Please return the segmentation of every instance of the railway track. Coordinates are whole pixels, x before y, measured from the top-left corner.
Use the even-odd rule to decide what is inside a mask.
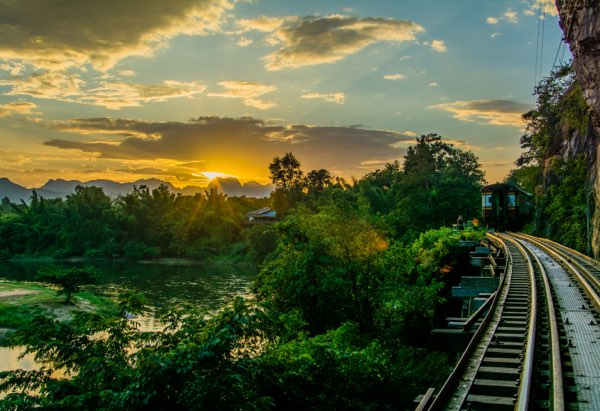
[[[568,320],[576,315],[564,309],[566,289],[577,292],[578,287],[586,294],[585,303],[580,303],[575,294],[570,299],[581,305],[580,309],[599,306],[596,284],[591,278],[600,279],[600,265],[563,247],[528,236],[503,234],[488,236],[499,248],[503,248],[507,259],[506,269],[502,274],[500,285],[486,316],[481,320],[473,338],[446,383],[428,403],[418,406],[423,410],[509,410],[546,409],[550,410],[595,409],[595,392],[588,395],[589,399],[582,400],[578,394],[582,385],[600,382],[600,377],[586,376],[578,370],[576,362],[590,362],[583,357],[574,361],[571,354],[581,354],[574,349],[573,338],[573,323]],[[598,309],[593,307],[592,312],[596,321],[590,321],[589,327],[598,326]],[[600,342],[600,334],[593,336],[591,343]],[[566,286],[560,292],[555,289]]]
[[[583,254],[550,240],[523,234],[512,234],[514,236],[527,241],[541,249],[550,255],[567,269],[574,277],[577,281],[578,285],[588,298],[590,303],[595,307],[597,311],[600,311],[600,263]]]

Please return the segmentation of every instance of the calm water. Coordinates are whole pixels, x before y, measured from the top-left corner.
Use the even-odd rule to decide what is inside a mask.
[[[153,308],[180,302],[193,303],[208,310],[213,310],[227,303],[235,296],[248,294],[254,272],[250,267],[213,264],[171,265],[153,263],[149,264],[130,262],[109,262],[79,263],[19,262],[0,262],[0,279],[23,281],[34,281],[37,271],[42,268],[51,266],[67,268],[93,265],[99,273],[99,283],[93,287],[95,292],[115,297],[121,292],[130,290],[143,293],[147,296],[149,305]],[[30,357],[17,361],[19,351],[0,347],[0,371],[18,368],[30,369],[35,365]],[[143,329],[154,329],[155,325],[151,315],[139,320]]]

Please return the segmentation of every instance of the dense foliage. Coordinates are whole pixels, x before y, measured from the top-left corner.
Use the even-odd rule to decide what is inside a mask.
[[[0,258],[51,256],[57,258],[73,256],[142,258],[162,256],[175,256],[198,257],[222,252],[230,245],[243,239],[242,226],[245,213],[268,204],[269,199],[230,198],[214,189],[192,196],[174,195],[163,185],[151,191],[147,186],[136,187],[134,191],[113,201],[98,187],[77,187],[75,192],[64,199],[45,199],[34,193],[29,203],[18,204],[4,204],[0,220]]]
[[[412,400],[429,387],[441,384],[448,371],[448,359],[442,354],[429,352],[429,334],[454,278],[457,259],[464,253],[459,244],[460,238],[482,236],[477,232],[457,232],[439,226],[453,222],[458,214],[474,217],[479,201],[479,190],[483,176],[475,157],[442,141],[437,135],[419,137],[416,146],[408,150],[403,167],[394,162],[351,185],[330,175],[326,170],[313,170],[305,175],[291,152],[274,160],[270,168],[279,190],[272,197],[275,206],[284,198],[286,217],[273,226],[260,224],[242,231],[250,254],[261,264],[253,288],[254,298],[246,302],[240,298],[210,317],[192,307],[174,307],[158,314],[165,327],[162,332],[142,332],[130,317],[143,309],[139,295],[124,296],[119,316],[109,318],[84,312],[68,323],[36,317],[32,327],[14,334],[13,343],[24,346],[47,366],[39,371],[0,373],[0,390],[15,390],[3,400],[0,409],[124,409],[181,410],[208,409],[346,409],[355,410],[412,408]],[[136,191],[126,200],[120,198],[118,209],[132,220],[122,219],[120,224],[135,224],[137,208],[156,196],[155,215],[146,209],[138,215],[146,219],[142,236],[149,236],[157,247],[175,240],[156,227],[168,230],[170,218],[160,219],[173,202],[184,201],[165,192],[152,193]],[[211,220],[203,209],[204,221],[219,221],[219,235],[227,239],[227,224],[220,220]],[[55,374],[59,368],[67,374]]]
[[[591,179],[588,174],[591,158],[583,153],[573,154],[573,149],[564,149],[570,145],[567,141],[583,141],[588,138],[589,110],[583,97],[582,90],[576,80],[571,66],[563,66],[556,69],[546,78],[542,80],[536,89],[537,102],[535,108],[523,115],[526,125],[526,131],[521,140],[521,147],[525,150],[515,163],[519,167],[511,172],[506,181],[519,184],[534,195],[535,205],[535,216],[527,229],[535,234],[552,239],[583,252],[588,251],[589,226],[590,210],[594,210]]]
[[[158,314],[165,325],[164,332],[142,332],[130,316],[141,311],[140,296],[130,295],[124,298],[119,316],[107,318],[93,313],[79,313],[73,321],[65,322],[37,317],[29,328],[13,335],[13,343],[24,346],[46,365],[41,370],[0,373],[0,390],[13,391],[0,404],[0,409],[29,409],[33,408],[82,410],[97,409],[273,409],[406,409],[417,395],[429,386],[441,384],[448,371],[447,360],[443,355],[426,351],[434,314],[443,299],[439,293],[453,258],[457,253],[460,234],[445,229],[426,232],[409,248],[397,243],[388,246],[384,243],[363,252],[344,253],[346,237],[334,235],[324,240],[329,246],[319,257],[320,265],[314,267],[315,284],[301,279],[303,273],[291,272],[292,285],[285,279],[275,282],[273,266],[305,269],[314,251],[299,245],[297,258],[290,260],[286,251],[277,251],[270,257],[257,282],[260,291],[258,301],[248,303],[239,298],[211,318],[193,307],[175,307]],[[316,219],[336,218],[327,210],[314,215]],[[270,295],[285,298],[286,292],[296,299],[288,303]],[[319,314],[331,311],[324,321],[319,320]],[[349,264],[351,268],[344,267],[337,258]]]

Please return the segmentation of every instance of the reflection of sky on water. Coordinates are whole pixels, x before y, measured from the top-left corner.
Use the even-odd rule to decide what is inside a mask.
[[[225,265],[183,265],[141,264],[133,262],[107,262],[94,262],[93,266],[100,272],[99,284],[91,287],[96,293],[115,297],[126,290],[145,293],[149,307],[147,314],[135,319],[143,330],[159,330],[164,327],[155,319],[153,314],[157,308],[182,302],[193,304],[212,312],[230,301],[236,296],[250,298],[249,291],[254,272],[248,267]],[[33,281],[37,272],[41,268],[50,266],[69,267],[83,267],[81,263],[60,264],[45,262],[0,262],[0,278],[12,280]],[[17,360],[20,350],[0,347],[0,371],[22,368],[28,370],[36,366],[31,355],[21,360]]]
[[[149,305],[158,306],[179,301],[198,304],[203,308],[214,309],[222,305],[235,296],[248,293],[254,271],[249,267],[230,265],[183,265],[143,264],[132,262],[124,262],[102,261],[92,263],[100,274],[99,284],[91,287],[96,293],[114,296],[127,290],[145,293],[148,300]],[[34,281],[37,271],[41,268],[50,266],[67,267],[81,267],[87,264],[77,263],[7,262],[0,262],[0,278],[16,280]]]
[[[0,347],[0,371],[4,371],[8,370],[17,369],[31,370],[35,368],[35,362],[32,355],[30,354],[21,359],[17,359],[21,352],[20,348],[16,348]]]

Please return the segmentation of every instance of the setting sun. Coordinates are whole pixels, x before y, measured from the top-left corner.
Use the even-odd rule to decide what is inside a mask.
[[[232,175],[218,172],[206,171],[208,172],[204,172],[198,173],[208,178],[210,180],[212,180],[219,177],[225,177],[223,178],[232,177],[237,177]],[[197,175],[199,175],[198,174],[194,174]]]

